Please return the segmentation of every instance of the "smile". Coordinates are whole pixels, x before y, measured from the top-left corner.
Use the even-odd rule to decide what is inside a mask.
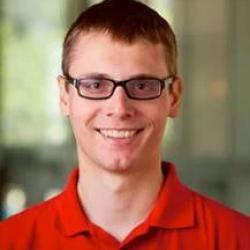
[[[98,130],[102,135],[108,138],[119,139],[128,139],[133,137],[141,131],[143,130],[134,130],[128,129],[130,130],[123,129],[125,130],[121,129],[117,130],[113,129],[102,129]]]

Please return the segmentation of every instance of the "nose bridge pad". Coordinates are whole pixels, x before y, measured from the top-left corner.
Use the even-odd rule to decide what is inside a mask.
[[[118,83],[115,87],[113,94],[110,99],[111,99],[111,102],[109,104],[108,115],[115,115],[127,117],[131,116],[134,112],[133,111],[132,105],[129,104],[129,97],[125,88],[124,84]]]
[[[117,82],[114,89],[113,94],[114,95],[118,88],[119,90],[119,88],[122,89],[126,97],[126,98],[130,98],[129,97],[127,90],[125,86],[125,83],[123,82]]]

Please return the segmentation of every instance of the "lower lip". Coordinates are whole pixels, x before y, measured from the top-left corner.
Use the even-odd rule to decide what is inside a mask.
[[[135,133],[136,134],[131,137],[127,138],[120,138],[108,137],[104,135],[99,131],[97,132],[107,141],[115,145],[117,145],[124,146],[129,144],[133,142],[138,136],[142,131],[139,131]]]

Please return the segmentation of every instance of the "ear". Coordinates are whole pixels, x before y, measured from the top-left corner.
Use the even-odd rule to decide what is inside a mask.
[[[59,89],[59,100],[61,112],[64,116],[68,116],[69,114],[69,92],[67,87],[67,83],[65,78],[63,76],[59,75],[57,78],[58,85]]]
[[[169,93],[170,91],[171,103],[169,116],[173,118],[175,118],[178,114],[179,109],[180,105],[180,101],[182,92],[182,81],[180,77],[179,76],[175,76],[175,78],[170,88]]]

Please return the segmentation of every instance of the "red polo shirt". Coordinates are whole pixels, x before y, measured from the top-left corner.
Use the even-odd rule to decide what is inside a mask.
[[[250,250],[250,218],[226,207],[191,190],[184,186],[178,179],[173,165],[169,163],[164,163],[163,168],[166,175],[165,182],[158,199],[151,213],[145,221],[137,227],[121,242],[119,242],[102,229],[91,223],[84,214],[79,201],[76,189],[78,177],[78,171],[74,170],[64,191],[56,197],[10,218],[0,224],[0,250],[75,250],[79,249],[86,250],[167,250]]]

